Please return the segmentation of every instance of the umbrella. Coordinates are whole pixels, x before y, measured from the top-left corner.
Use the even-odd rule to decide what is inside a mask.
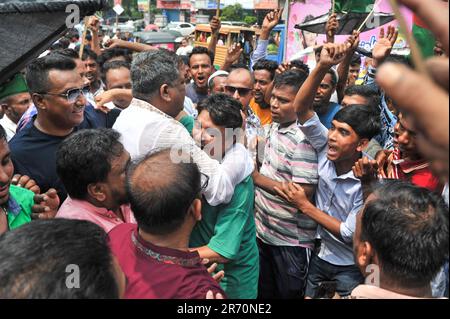
[[[85,16],[92,15],[97,11],[105,9],[107,5],[107,0],[59,0],[53,1],[35,0],[33,1],[3,0],[0,6],[0,34],[2,34],[2,42],[0,45],[0,84],[2,83],[21,70],[33,59],[37,57],[59,38],[67,30],[66,19],[70,18],[71,12],[66,13],[66,9],[69,4],[76,4],[80,11],[80,20]]]
[[[336,13],[339,24],[339,28],[337,31],[336,35],[351,35],[353,30],[357,30],[366,19],[369,13],[350,12],[348,13]],[[325,27],[327,22],[329,18],[329,14],[324,14],[309,21],[301,24],[297,24],[295,28],[307,31],[318,34],[325,34]],[[365,23],[361,30],[363,32],[371,30],[377,28],[394,20],[395,18],[394,14],[389,13],[385,13],[375,12],[374,16],[372,21],[376,21],[376,23]]]

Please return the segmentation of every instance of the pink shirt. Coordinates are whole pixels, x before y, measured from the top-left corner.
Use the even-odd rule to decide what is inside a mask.
[[[125,223],[129,223],[136,224],[136,221],[129,205],[121,205],[121,211],[125,221],[123,221],[113,212],[101,207],[97,207],[86,201],[82,200],[72,199],[69,195],[60,208],[57,213],[56,218],[61,218],[82,220],[86,220],[96,224],[104,229],[107,233],[116,226]]]

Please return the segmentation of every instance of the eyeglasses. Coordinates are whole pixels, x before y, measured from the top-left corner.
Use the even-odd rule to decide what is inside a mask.
[[[246,96],[254,89],[244,88],[239,88],[231,86],[225,86],[225,91],[230,94],[235,94],[236,90],[238,92],[239,96]]]
[[[84,97],[88,96],[90,92],[90,88],[89,85],[86,86],[82,88],[70,89],[65,93],[58,93],[60,94],[47,92],[42,93],[38,93],[38,94],[45,95],[49,95],[56,96],[65,97],[69,103],[74,103],[83,95]]]

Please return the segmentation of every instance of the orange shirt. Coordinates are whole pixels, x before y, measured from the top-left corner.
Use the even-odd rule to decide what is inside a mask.
[[[260,107],[258,103],[256,103],[254,97],[250,102],[249,106],[258,117],[260,120],[262,126],[273,123],[272,122],[272,117],[270,108],[264,109]]]

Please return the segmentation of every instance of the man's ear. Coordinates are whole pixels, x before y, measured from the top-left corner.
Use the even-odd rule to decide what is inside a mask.
[[[87,192],[89,196],[96,200],[100,202],[104,202],[106,200],[106,196],[104,184],[102,183],[92,183],[87,186]]]
[[[32,96],[33,103],[35,104],[36,108],[44,110],[45,109],[47,109],[46,103],[44,98],[43,95],[35,93],[33,93]]]
[[[0,104],[0,111],[3,111],[6,115],[8,110],[9,109],[8,104],[4,103]]]
[[[201,210],[202,208],[202,204],[200,199],[196,198],[191,205],[190,210],[193,216],[196,221],[200,221],[202,218]]]
[[[372,263],[373,248],[372,247],[370,243],[366,241],[361,241],[358,247],[357,248],[357,252],[356,261],[358,265],[361,269],[366,269],[366,267]]]
[[[169,91],[170,87],[168,86],[170,85],[164,84],[160,87],[160,96],[164,101],[169,102],[171,99]]]
[[[361,152],[366,149],[370,141],[366,138],[362,138],[362,140],[361,138],[358,144],[357,151],[360,152]]]

